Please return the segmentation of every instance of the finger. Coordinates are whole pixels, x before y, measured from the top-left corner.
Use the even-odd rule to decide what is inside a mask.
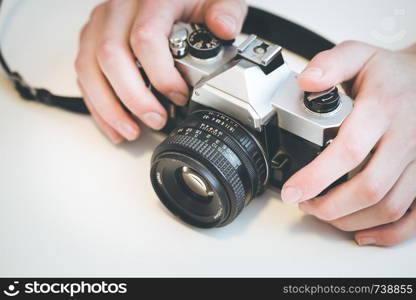
[[[140,130],[138,126],[124,110],[113,92],[106,79],[100,70],[95,56],[97,37],[99,35],[104,11],[103,6],[99,6],[93,13],[89,24],[81,37],[80,46],[80,50],[76,62],[76,67],[79,79],[83,87],[85,94],[93,105],[97,113],[108,124],[128,140],[134,140],[139,136]]]
[[[338,179],[359,165],[367,156],[387,129],[390,122],[389,118],[379,111],[387,108],[378,106],[379,102],[376,98],[379,93],[363,92],[357,97],[357,102],[353,110],[343,123],[339,131],[337,136],[329,146],[317,157],[310,163],[291,177],[284,185],[282,191],[282,200],[289,203],[299,202],[316,197],[320,193]]]
[[[366,84],[360,88],[360,92],[357,96],[353,110],[343,123],[335,139],[318,157],[305,167],[293,175],[285,184],[282,191],[282,199],[286,202],[292,203],[306,200],[315,197],[332,183],[359,165],[367,156],[387,129],[392,120],[392,114],[397,108],[395,107],[391,97],[387,97],[388,93],[383,90],[389,88],[370,81],[369,79]],[[346,76],[352,73],[349,71],[343,73],[342,68],[349,68],[347,63],[343,63],[340,67],[339,71]],[[353,63],[358,58],[353,55],[349,60],[352,65],[360,66],[363,64]],[[343,50],[338,60],[347,60]]]
[[[86,105],[97,125],[107,136],[114,144],[119,144],[124,141],[124,138],[108,124],[104,121],[95,109],[92,103],[89,99],[84,90],[81,83],[79,81],[78,84],[83,96],[84,102]]]
[[[247,6],[244,1],[240,0],[216,0],[214,1],[207,1],[205,6],[201,13],[203,13],[205,22],[210,30],[217,36],[222,39],[229,40],[234,39],[241,31],[245,17],[247,13]]]
[[[390,246],[398,244],[410,239],[416,237],[416,209],[412,208],[405,216],[398,221],[390,224],[384,225],[374,228],[361,231],[355,234],[355,239],[360,246],[367,245]]]
[[[134,53],[140,62],[151,82],[156,89],[178,105],[183,105],[187,102],[189,91],[187,85],[174,65],[174,62],[168,46],[168,36],[175,21],[180,18],[183,9],[177,1],[145,0],[140,3],[137,15],[132,28],[130,39],[130,43]]]
[[[374,227],[385,224],[397,221],[404,215],[412,203],[416,196],[416,186],[414,183],[416,176],[416,162],[414,162],[408,166],[395,185],[381,201],[375,205],[359,211],[352,214],[329,222],[334,226],[344,231],[356,231]]]
[[[163,107],[150,90],[146,87],[138,69],[133,55],[128,44],[130,30],[137,8],[137,0],[128,0],[126,1],[117,1],[109,2],[107,9],[106,20],[104,24],[102,38],[98,47],[97,58],[100,66],[115,92],[128,109],[141,119],[145,124],[154,129],[159,130],[164,127],[166,120],[166,113]]]
[[[408,136],[411,129],[403,128],[397,128],[393,125],[382,138],[377,149],[364,170],[345,183],[338,186],[325,195],[312,200],[303,202],[299,204],[300,209],[321,219],[329,221],[337,219],[374,205],[383,199],[399,178],[409,164],[416,158]],[[395,151],[400,148],[402,151]]]
[[[298,78],[298,82],[302,90],[314,92],[315,91],[323,91],[335,85],[351,79],[356,76],[366,63],[376,52],[377,48],[364,43],[352,41],[343,42],[343,43],[330,50],[324,51],[315,56]]]

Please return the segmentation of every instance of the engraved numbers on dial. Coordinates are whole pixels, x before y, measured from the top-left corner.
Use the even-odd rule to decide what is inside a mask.
[[[216,56],[220,51],[222,46],[221,41],[214,36],[206,29],[200,26],[199,28],[192,32],[188,37],[188,43],[190,47],[190,51],[193,56],[202,59],[208,59]]]
[[[235,131],[239,126],[239,125],[230,119],[224,116],[214,112],[205,113],[202,117],[203,120],[208,120],[220,126],[224,129],[231,133],[234,133]]]
[[[236,170],[241,166],[242,162],[237,156],[227,145],[222,142],[219,138],[225,134],[221,130],[214,128],[210,125],[202,123],[199,127],[199,129],[193,128],[181,128],[177,129],[176,134],[193,137],[205,142],[207,146],[208,145],[215,149],[223,155],[231,164]]]

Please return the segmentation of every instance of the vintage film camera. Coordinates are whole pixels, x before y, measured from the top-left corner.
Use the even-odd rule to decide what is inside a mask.
[[[164,131],[170,135],[154,150],[151,165],[151,179],[153,187],[163,204],[173,213],[189,224],[203,228],[208,228],[224,226],[232,222],[252,199],[260,194],[268,187],[280,188],[289,177],[314,159],[336,135],[339,127],[352,109],[352,100],[335,87],[319,93],[308,93],[299,89],[296,78],[297,74],[290,70],[283,58],[281,47],[251,35],[237,48],[232,41],[223,41],[211,34],[204,25],[179,23],[174,26],[170,38],[170,48],[177,67],[192,88],[189,104],[185,107],[175,106],[158,93],[154,91],[168,111],[169,119]]]

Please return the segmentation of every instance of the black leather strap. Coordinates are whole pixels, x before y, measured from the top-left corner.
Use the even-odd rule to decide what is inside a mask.
[[[248,14],[243,27],[243,33],[250,34],[255,34],[264,39],[277,44],[288,50],[293,52],[309,60],[313,58],[318,53],[322,51],[327,50],[335,46],[333,43],[308,29],[283,18],[260,9],[252,7],[250,6]]]
[[[334,44],[313,32],[303,27],[278,16],[272,14],[258,8],[250,7],[248,13],[243,29],[243,33],[250,34],[255,34],[264,39],[268,40],[304,57],[309,60],[318,53],[324,50],[332,48]],[[58,96],[51,93],[48,90],[40,88],[33,88],[23,80],[19,73],[12,71],[8,65],[0,49],[0,64],[14,85],[17,91],[23,99],[30,100],[53,106],[74,112],[88,114],[89,112],[82,98]],[[3,1],[4,0],[0,0],[0,8]]]

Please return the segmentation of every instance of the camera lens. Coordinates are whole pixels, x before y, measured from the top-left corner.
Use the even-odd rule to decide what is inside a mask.
[[[151,178],[153,186],[163,204],[173,213],[187,223],[197,227],[208,228],[224,226],[232,222],[255,196],[261,192],[267,180],[268,174],[268,168],[266,156],[261,146],[250,132],[235,120],[219,112],[210,110],[200,110],[194,112],[157,147],[152,158]]]

